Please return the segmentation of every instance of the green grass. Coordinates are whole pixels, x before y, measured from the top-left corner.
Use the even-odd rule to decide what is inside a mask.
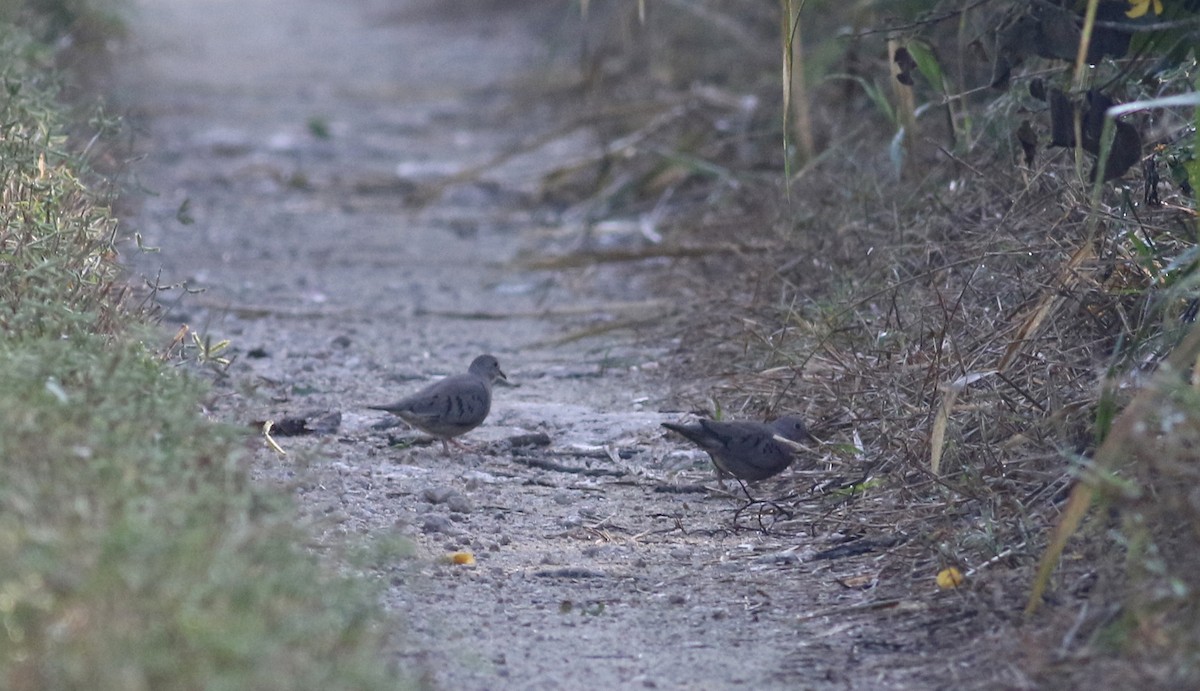
[[[245,432],[212,423],[199,415],[205,384],[167,365],[142,342],[152,331],[124,307],[126,292],[114,249],[116,226],[105,204],[79,179],[84,166],[69,154],[46,51],[10,27],[0,29],[0,689],[390,689],[407,685],[387,668],[376,594],[369,584],[334,575],[306,545],[310,543],[284,495],[248,482]]]

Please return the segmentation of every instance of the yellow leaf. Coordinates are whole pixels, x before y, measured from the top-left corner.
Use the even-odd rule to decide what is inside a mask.
[[[1144,16],[1153,6],[1153,12],[1155,16],[1161,15],[1164,10],[1161,0],[1127,0],[1132,7],[1126,11],[1127,17],[1134,19]]]
[[[951,589],[956,588],[963,584],[965,579],[959,570],[954,567],[949,567],[939,572],[936,577],[936,582],[939,588],[944,589]]]
[[[464,552],[455,552],[448,555],[447,560],[452,564],[470,566],[476,563],[474,556],[469,552],[462,551]]]

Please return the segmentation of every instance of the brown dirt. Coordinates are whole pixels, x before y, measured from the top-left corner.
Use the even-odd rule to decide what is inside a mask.
[[[836,496],[808,491],[814,480],[837,480],[838,471],[792,472],[757,489],[799,511],[788,519],[718,491],[659,492],[712,482],[707,460],[657,426],[704,402],[720,376],[668,379],[679,344],[652,325],[668,315],[701,318],[661,288],[690,263],[661,258],[628,265],[530,271],[517,262],[580,242],[582,233],[536,195],[542,174],[595,150],[595,133],[578,127],[417,205],[429,182],[474,167],[560,126],[555,105],[519,99],[533,81],[561,79],[570,44],[545,41],[567,6],[459,8],[452,19],[426,6],[369,0],[348,3],[266,0],[219,3],[141,0],[133,20],[134,52],[119,65],[114,95],[146,128],[136,172],[149,192],[126,223],[161,252],[130,256],[136,270],[160,282],[168,325],[187,323],[199,334],[232,341],[236,361],[212,398],[214,414],[241,424],[322,410],[341,413],[339,428],[328,435],[279,438],[287,457],[263,447],[257,458],[261,478],[293,487],[302,511],[327,538],[402,535],[417,544],[416,555],[370,575],[389,581],[381,605],[395,616],[396,661],[444,688],[956,688],[1029,686],[1012,641],[1018,602],[994,594],[986,583],[969,591],[937,591],[933,550],[901,533],[871,541],[888,527],[867,524]],[[365,409],[464,368],[480,352],[496,353],[515,387],[497,389],[491,418],[464,439],[477,450],[444,458],[438,446],[394,446],[404,428],[380,429],[386,415]],[[552,445],[515,453],[505,440],[544,431]],[[461,549],[475,554],[475,566],[449,566],[443,557]],[[617,228],[607,239],[617,243],[639,230]]]

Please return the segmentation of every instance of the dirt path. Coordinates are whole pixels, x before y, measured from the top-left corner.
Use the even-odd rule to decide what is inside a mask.
[[[162,252],[133,258],[139,270],[204,293],[164,292],[169,317],[215,339],[231,338],[237,360],[213,404],[218,414],[243,422],[317,410],[342,414],[334,434],[280,439],[289,457],[262,450],[258,465],[267,480],[293,481],[304,512],[332,533],[409,536],[419,549],[380,574],[391,582],[384,603],[405,626],[396,636],[396,660],[447,689],[928,687],[932,679],[969,687],[971,675],[927,654],[957,627],[929,630],[930,606],[869,611],[882,594],[855,586],[881,574],[875,558],[814,560],[842,537],[837,530],[808,536],[803,516],[758,533],[751,518],[734,523],[735,500],[706,493],[656,493],[655,487],[709,481],[708,461],[662,435],[657,425],[682,406],[662,376],[669,344],[640,341],[627,330],[554,344],[579,329],[627,317],[648,297],[639,275],[592,268],[559,274],[520,270],[514,258],[572,235],[529,199],[539,174],[587,146],[587,134],[572,134],[419,208],[410,205],[416,184],[484,162],[553,122],[553,109],[522,110],[507,87],[535,76],[548,59],[528,10],[465,11],[451,22],[417,3],[371,1],[249,0],[198,3],[181,0],[141,0],[133,24],[139,50],[121,67],[116,95],[147,127],[138,173],[150,192],[127,224]],[[465,438],[480,450],[445,459],[437,446],[390,447],[406,430],[375,428],[386,416],[363,409],[460,370],[480,352],[494,352],[516,387],[498,389],[489,422]],[[553,444],[528,454],[576,472],[535,467],[509,450],[503,439],[543,431]],[[447,566],[442,557],[455,549],[474,552],[475,567]],[[805,483],[788,474],[774,492]]]

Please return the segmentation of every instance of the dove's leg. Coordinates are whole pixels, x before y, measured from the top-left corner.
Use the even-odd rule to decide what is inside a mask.
[[[463,451],[473,451],[474,449],[470,446],[464,444],[453,438],[442,439],[444,454],[449,456],[450,450],[450,446],[451,444]]]
[[[745,494],[750,503],[757,503],[757,500],[750,493],[744,481],[739,478],[734,477],[735,481],[739,484],[742,490]]]

